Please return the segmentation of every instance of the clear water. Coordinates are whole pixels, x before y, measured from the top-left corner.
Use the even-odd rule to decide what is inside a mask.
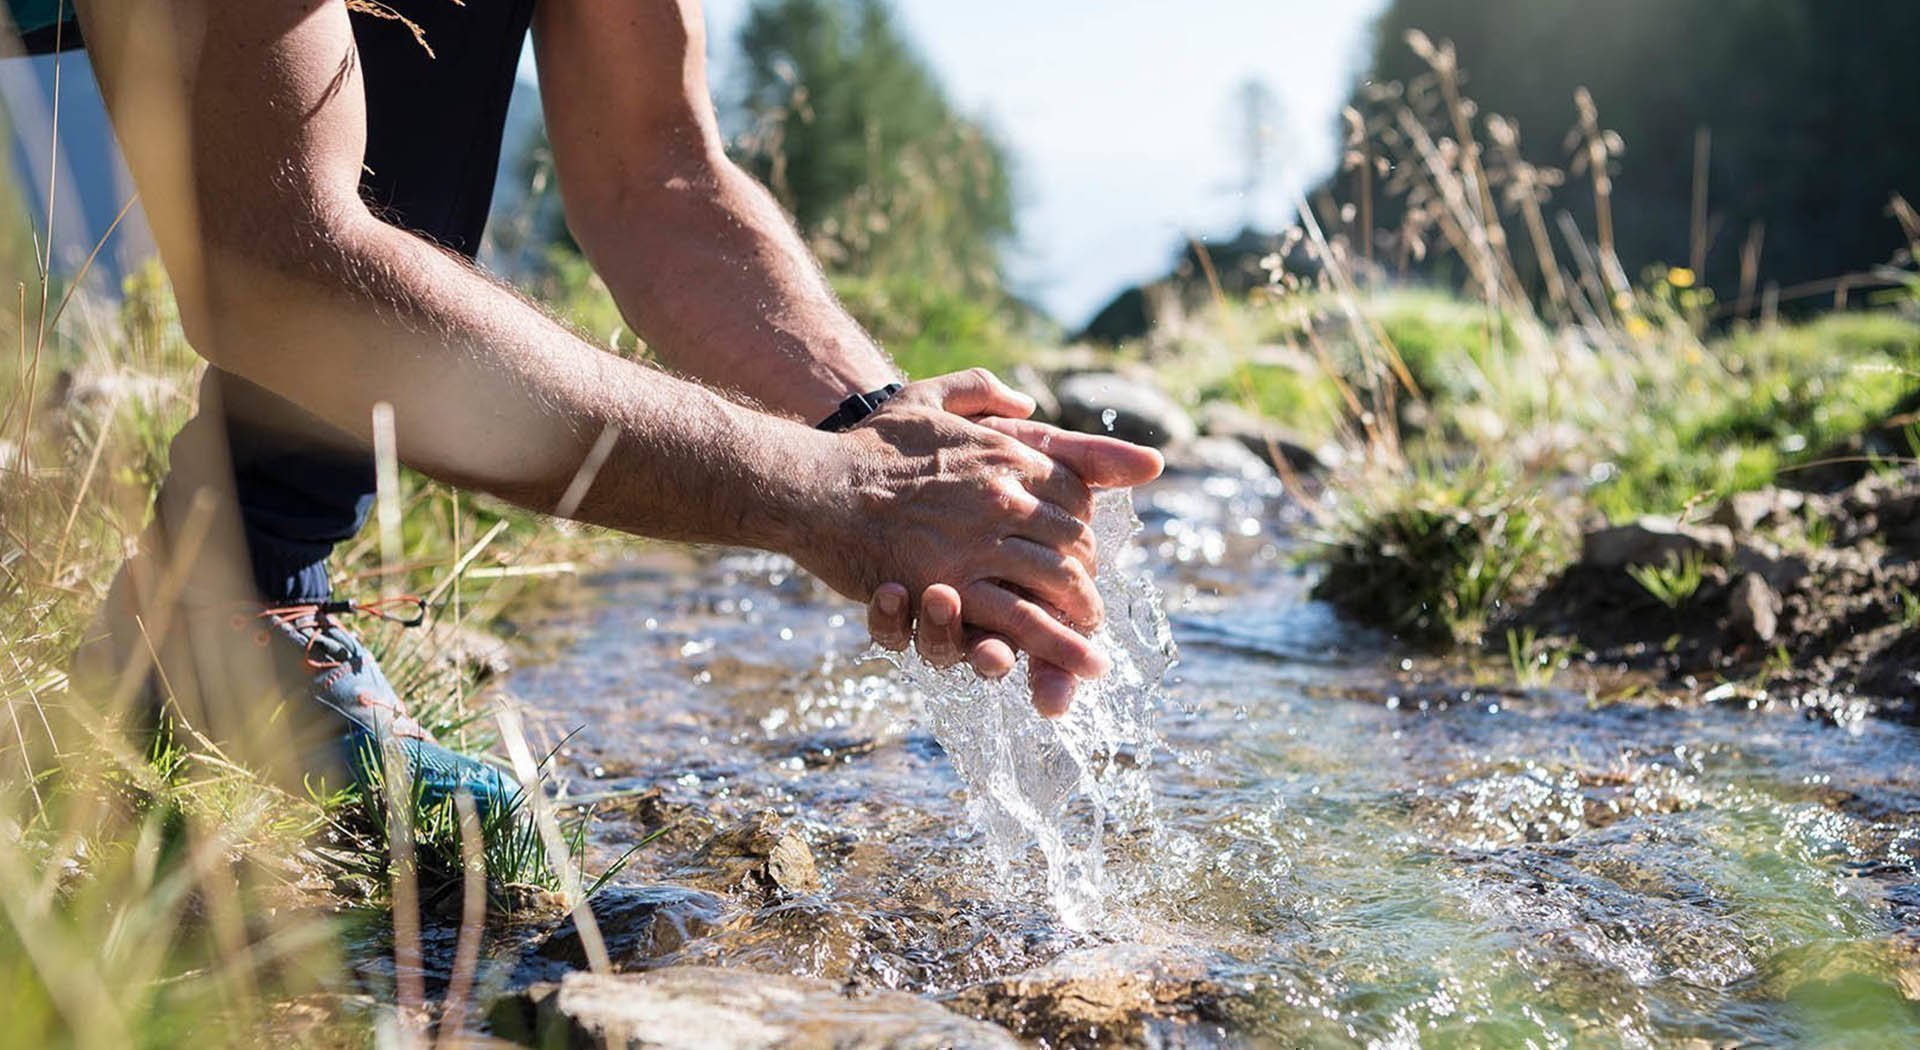
[[[790,820],[812,844],[827,886],[820,893],[738,907],[734,921],[697,937],[669,957],[871,982],[930,994],[1040,965],[1075,947],[1115,941],[1202,954],[1229,997],[1227,1013],[1185,1041],[1268,1046],[1920,1045],[1920,732],[1874,719],[1838,727],[1792,710],[1671,702],[1652,692],[1613,702],[1619,683],[1568,673],[1550,689],[1517,690],[1504,668],[1448,669],[1422,663],[1310,602],[1293,560],[1304,525],[1276,491],[1225,479],[1175,479],[1138,493],[1145,564],[1162,585],[1181,659],[1156,704],[1098,730],[1058,729],[1027,752],[991,742],[1000,724],[1031,733],[1014,685],[933,700],[866,652],[862,615],[774,557],[653,550],[596,581],[591,599],[546,627],[560,651],[509,681],[554,741],[575,728],[562,764],[578,793],[647,789],[649,803],[612,811],[595,846],[605,861],[665,819],[676,824],[624,880],[687,879],[707,829],[771,811]],[[1048,790],[1024,802],[968,789],[1023,761],[1050,769]],[[1058,865],[991,813],[1058,812]],[[1150,720],[1164,744],[1146,766],[1132,752]],[[1139,784],[1151,784],[1151,820],[1136,803]]]
[[[968,791],[968,811],[1004,876],[1035,847],[1046,861],[1048,895],[1063,924],[1080,932],[1109,917],[1106,901],[1115,891],[1106,876],[1105,841],[1109,823],[1148,835],[1154,831],[1150,769],[1159,741],[1154,725],[1164,680],[1176,654],[1160,594],[1143,551],[1132,540],[1141,528],[1128,491],[1098,493],[1093,521],[1099,560],[1095,583],[1110,617],[1091,640],[1112,662],[1113,671],[1097,681],[1084,683],[1068,713],[1056,719],[1040,718],[1030,703],[1026,657],[1004,680],[986,682],[963,666],[938,670],[911,652],[899,655],[876,649],[870,655],[894,664],[915,693],[933,732]]]

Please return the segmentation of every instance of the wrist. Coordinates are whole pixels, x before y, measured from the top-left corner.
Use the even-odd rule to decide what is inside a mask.
[[[764,518],[769,531],[757,546],[789,556],[802,565],[811,565],[823,542],[830,542],[848,526],[846,516],[858,490],[859,436],[795,426],[767,481],[768,511]]]

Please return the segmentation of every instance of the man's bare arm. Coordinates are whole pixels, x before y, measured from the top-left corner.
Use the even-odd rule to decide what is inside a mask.
[[[1089,676],[1102,668],[1091,647],[1002,580],[1057,607],[1097,619],[1098,601],[1076,555],[1086,550],[1084,484],[1049,457],[955,415],[1021,414],[1028,405],[986,376],[969,374],[914,385],[865,428],[832,436],[739,406],[702,388],[595,350],[456,259],[372,217],[356,192],[365,136],[365,100],[346,11],[336,0],[82,0],[79,11],[106,96],[197,349],[220,366],[278,393],[346,431],[364,436],[376,401],[394,405],[399,453],[411,466],[551,512],[602,434],[616,441],[577,517],[632,532],[785,551],[849,597],[864,598],[886,579],[922,587],[943,579],[973,589],[968,600],[1020,644]]]
[[[826,417],[849,393],[870,390],[898,379],[898,370],[842,308],[791,223],[765,189],[726,158],[710,101],[700,0],[542,0],[533,28],[548,129],[570,228],[628,319],[664,362],[683,374],[742,392],[770,408],[811,422]]]

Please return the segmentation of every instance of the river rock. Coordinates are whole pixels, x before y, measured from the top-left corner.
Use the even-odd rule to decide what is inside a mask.
[[[1750,533],[1762,525],[1779,523],[1800,510],[1805,504],[1805,495],[1795,491],[1776,489],[1764,489],[1730,494],[1715,509],[1708,519],[1711,524],[1727,527],[1738,533]]]
[[[1211,976],[1225,960],[1198,950],[1118,943],[1070,952],[1038,969],[969,986],[944,997],[958,1011],[1000,1024],[1020,1037],[1050,1045],[1110,1047],[1161,1044],[1170,1030],[1192,1022],[1218,1019],[1218,1005],[1228,998],[1228,990]]]
[[[1734,583],[1729,594],[1729,611],[1726,626],[1729,633],[1739,640],[1763,643],[1771,642],[1776,634],[1782,602],[1780,597],[1759,573],[1748,572],[1741,575]]]
[[[670,954],[722,924],[726,905],[719,897],[696,889],[667,885],[646,886],[608,886],[587,901],[613,964],[620,968],[635,968]],[[538,956],[580,966],[588,966],[588,956],[576,922],[570,918],[544,941],[537,951]]]
[[[1092,372],[1069,375],[1057,382],[1054,392],[1059,405],[1060,426],[1087,433],[1106,434],[1138,444],[1159,448],[1186,443],[1198,436],[1198,429],[1187,413],[1164,392],[1146,380],[1109,372]]]
[[[1839,552],[1829,549],[1789,552],[1765,540],[1751,538],[1738,542],[1729,566],[1734,573],[1752,573],[1760,575],[1772,589],[1783,594],[1798,589],[1815,571],[1814,561],[1831,562]]]
[[[1239,442],[1225,437],[1202,437],[1190,443],[1165,450],[1166,467],[1169,472],[1227,476],[1250,481],[1273,479],[1277,475],[1264,456],[1257,455]]]
[[[937,1050],[1015,1050],[1020,1044],[999,1027],[960,1016],[934,1002],[901,992],[840,986],[825,981],[734,969],[702,967],[670,967],[639,974],[601,975],[574,971],[557,984],[542,984],[495,1002],[488,1016],[496,1035],[540,1048],[612,1048],[616,1050]]]
[[[812,892],[822,888],[816,863],[808,843],[785,821],[770,813],[763,813],[746,823],[721,832],[704,844],[695,855],[695,863],[706,869],[708,879],[719,888],[759,895],[774,893],[798,894]]]
[[[1197,415],[1202,433],[1210,437],[1224,438],[1237,442],[1277,470],[1283,467],[1296,473],[1307,474],[1317,473],[1338,464],[1338,446],[1329,446],[1316,450],[1307,439],[1295,433],[1280,423],[1266,419],[1231,402],[1215,400],[1202,405]]]
[[[1671,558],[1681,558],[1696,554],[1714,562],[1726,562],[1734,555],[1735,546],[1732,531],[1724,526],[1683,524],[1668,518],[1649,516],[1630,524],[1607,527],[1588,532],[1583,538],[1582,564],[1597,568],[1622,568],[1638,565],[1661,565]]]

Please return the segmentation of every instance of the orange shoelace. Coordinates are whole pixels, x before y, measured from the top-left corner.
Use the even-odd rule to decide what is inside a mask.
[[[335,617],[346,615],[366,615],[411,628],[424,624],[427,609],[425,600],[414,595],[401,595],[364,602],[336,599],[323,602],[299,603],[262,609],[252,616],[274,626],[299,629],[310,620],[315,628],[306,634],[305,661],[308,667],[317,671],[331,671],[345,666],[341,660],[314,657],[314,648],[324,628]],[[397,735],[430,741],[434,738],[397,700],[373,695],[363,691],[354,698],[361,706],[385,710],[391,717],[390,730]],[[271,643],[271,631],[262,630],[255,635],[256,644],[263,646]]]

